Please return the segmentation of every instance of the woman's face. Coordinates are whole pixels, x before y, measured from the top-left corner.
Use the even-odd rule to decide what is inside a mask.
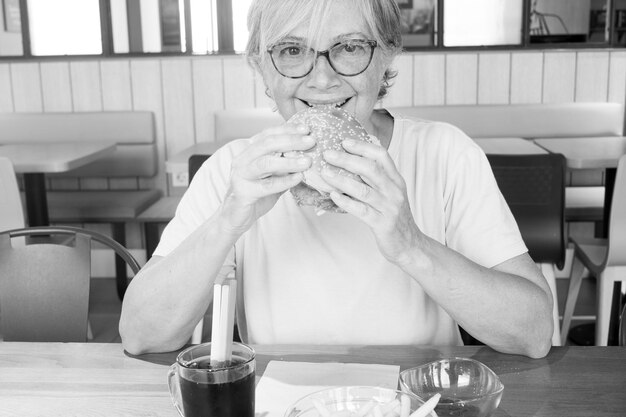
[[[371,115],[376,102],[382,78],[385,70],[384,60],[378,47],[374,49],[373,59],[365,71],[355,76],[343,76],[336,73],[323,56],[318,57],[315,67],[306,77],[296,79],[285,77],[279,74],[268,57],[261,66],[262,74],[281,115],[286,119],[310,105],[321,104],[335,104],[340,105],[359,120],[368,131],[372,132]],[[311,46],[318,51],[327,50],[338,42],[347,39],[359,39],[368,40],[372,38],[362,17],[356,14],[351,1],[334,1],[329,16],[321,32],[319,43]],[[306,44],[307,27],[302,27],[289,34],[288,40],[295,40]]]

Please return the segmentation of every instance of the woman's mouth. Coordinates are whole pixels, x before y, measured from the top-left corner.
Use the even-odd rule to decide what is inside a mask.
[[[310,102],[300,99],[300,101],[301,101],[309,107],[313,107],[326,106],[335,107],[337,108],[342,107],[351,99],[349,98],[346,99],[338,102]]]

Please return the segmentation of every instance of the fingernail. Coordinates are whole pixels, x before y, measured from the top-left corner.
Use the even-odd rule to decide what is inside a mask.
[[[343,146],[347,147],[351,147],[355,145],[355,141],[351,139],[347,139],[342,142]]]
[[[297,127],[298,132],[304,133],[308,133],[309,131],[308,127],[306,125],[300,124]]]
[[[324,167],[323,170],[323,174],[329,177],[334,177],[337,175],[336,171],[331,169],[328,167]]]
[[[302,137],[304,142],[307,143],[313,143],[315,141],[313,137],[309,135]]]
[[[297,165],[305,166],[309,165],[310,161],[310,159],[308,158],[298,158],[297,163],[299,164]]]

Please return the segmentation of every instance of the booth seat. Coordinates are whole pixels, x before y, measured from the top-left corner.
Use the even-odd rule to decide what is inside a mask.
[[[476,139],[499,138],[523,138],[531,140],[537,138],[622,136],[624,128],[624,106],[619,103],[555,103],[549,104],[464,105],[392,107],[388,110],[394,114],[451,123],[461,129],[469,136]],[[266,128],[277,125],[283,122],[279,114],[266,108],[216,111],[215,116],[215,139],[217,143],[223,143],[238,138],[249,137]],[[600,184],[586,185],[582,188],[575,183],[568,186],[566,192],[566,221],[602,221],[602,214],[604,187]]]
[[[49,175],[47,177],[73,179],[77,185],[85,178],[134,178],[132,189],[104,189],[48,190],[47,194],[49,218],[52,223],[108,223],[112,225],[112,237],[125,246],[125,223],[131,221],[136,221],[138,215],[159,199],[162,194],[160,190],[147,188],[138,189],[135,185],[145,183],[138,179],[154,177],[158,171],[158,165],[154,114],[146,111],[109,111],[95,112],[7,113],[0,115],[0,144],[13,143],[47,143],[80,142],[85,141],[115,143],[117,148],[112,154],[82,167],[71,171]],[[120,261],[117,270],[118,277],[125,273],[125,266]]]

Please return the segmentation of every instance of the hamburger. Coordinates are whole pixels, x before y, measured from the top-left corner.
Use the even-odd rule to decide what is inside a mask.
[[[285,157],[295,157],[306,155],[312,158],[312,167],[304,172],[304,180],[296,186],[291,188],[290,191],[299,206],[314,206],[319,214],[329,211],[333,212],[346,213],[330,199],[330,193],[334,188],[324,181],[321,175],[321,171],[324,167],[328,167],[339,175],[343,175],[362,182],[359,176],[327,163],[322,156],[325,150],[333,150],[345,152],[340,143],[346,139],[350,139],[372,143],[373,139],[355,117],[343,109],[331,105],[310,107],[295,114],[286,122],[290,124],[302,124],[308,126],[311,136],[316,140],[316,145],[309,150],[287,153]]]

